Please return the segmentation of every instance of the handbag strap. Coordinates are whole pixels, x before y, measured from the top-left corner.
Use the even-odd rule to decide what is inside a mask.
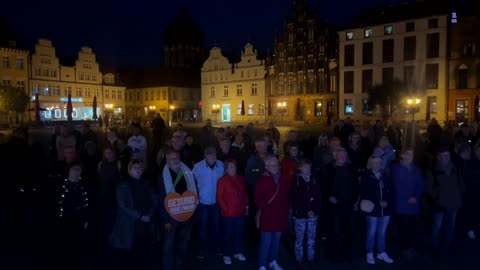
[[[272,197],[268,202],[269,205],[276,197],[278,193],[280,185],[280,180],[279,183],[278,182],[276,190]]]

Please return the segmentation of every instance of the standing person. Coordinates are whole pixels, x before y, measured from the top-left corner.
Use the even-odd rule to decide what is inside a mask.
[[[320,184],[314,175],[312,177],[311,170],[312,165],[310,161],[304,159],[299,162],[298,168],[299,172],[296,176],[292,184],[292,212],[295,222],[295,255],[298,269],[303,269],[304,253],[304,238],[307,245],[306,254],[308,262],[313,269],[315,266],[315,243],[317,220],[319,214],[321,201]]]
[[[330,251],[330,257],[333,262],[340,262],[345,260],[351,263],[352,257],[352,220],[354,206],[358,198],[359,186],[358,179],[352,169],[347,163],[348,155],[344,148],[337,148],[334,152],[335,164],[328,169],[327,178],[331,183],[327,184],[328,189],[327,194],[332,216],[331,233],[331,237],[329,237]]]
[[[115,223],[110,238],[111,246],[124,255],[125,261],[120,265],[126,269],[146,269],[148,261],[148,257],[151,241],[150,228],[154,212],[155,202],[155,198],[145,179],[142,176],[144,169],[142,160],[132,160],[128,165],[128,175],[124,181],[119,184],[116,191],[117,209],[117,214]]]
[[[197,211],[199,222],[198,226],[199,232],[199,238],[197,258],[204,259],[208,252],[209,244],[220,254],[219,233],[219,208],[216,199],[217,184],[219,179],[224,175],[224,163],[216,159],[216,151],[214,147],[207,147],[204,152],[205,159],[195,164],[193,171],[197,185],[199,197],[199,203]]]
[[[97,121],[98,125],[98,127],[99,131],[103,131],[103,119],[101,115],[99,115],[99,117]]]
[[[250,198],[254,198],[255,190],[258,180],[265,172],[265,164],[264,160],[268,155],[266,142],[262,139],[257,139],[255,142],[255,153],[251,155],[248,159],[245,171],[245,178],[246,180]],[[249,206],[249,215],[247,221],[247,239],[249,239],[248,243],[250,247],[254,248],[258,243],[259,238],[258,231],[255,224],[255,220],[256,206],[252,199]]]
[[[244,177],[237,174],[236,161],[233,159],[227,159],[224,163],[226,174],[218,181],[217,192],[217,201],[221,211],[223,227],[223,260],[226,265],[230,265],[232,263],[231,259],[232,251],[232,242],[233,244],[233,250],[234,258],[240,261],[245,261],[246,259],[243,253],[243,246],[242,242],[244,229],[245,214],[247,213],[249,201],[248,191]]]
[[[282,174],[288,176],[292,181],[297,170],[297,163],[299,159],[299,149],[298,144],[294,143],[292,143],[287,146],[287,153],[285,153],[285,157],[282,161],[280,165],[281,167],[281,172]]]
[[[425,191],[429,197],[431,209],[433,217],[432,230],[432,240],[433,256],[439,255],[440,249],[440,234],[442,226],[445,226],[445,234],[447,247],[454,253],[454,247],[456,219],[457,213],[462,204],[462,197],[464,190],[464,184],[461,177],[451,160],[448,148],[439,148],[437,155],[437,163],[432,175],[427,177],[425,185]]]
[[[390,166],[393,160],[395,160],[395,150],[391,144],[386,136],[382,136],[379,141],[377,147],[374,149],[373,154],[378,157],[381,158],[382,162],[382,171],[386,172],[388,173],[390,169]]]
[[[99,203],[100,209],[99,213],[100,215],[99,219],[101,220],[100,231],[102,244],[104,243],[112,229],[115,221],[116,211],[116,189],[121,179],[120,164],[112,148],[106,148],[103,154],[103,158],[98,165],[97,179],[99,186]]]
[[[471,163],[472,169],[471,174],[473,176],[465,180],[465,192],[464,201],[465,207],[464,205],[466,215],[465,219],[467,231],[467,235],[471,240],[475,239],[477,235],[480,231],[480,215],[475,214],[476,209],[480,203],[480,196],[478,196],[480,193],[480,145],[476,145],[474,149],[474,154]]]
[[[367,233],[366,240],[366,260],[368,264],[375,264],[375,260],[373,254],[376,241],[377,255],[377,259],[385,262],[386,263],[393,263],[393,259],[389,257],[386,251],[386,242],[385,235],[393,208],[391,199],[392,195],[391,185],[389,177],[382,169],[382,159],[373,155],[368,161],[367,168],[367,172],[361,176],[360,183],[360,204],[361,210],[365,212],[366,216]],[[363,202],[367,202],[372,207],[363,207]]]
[[[164,231],[162,249],[162,270],[183,270],[187,269],[185,263],[187,259],[188,247],[188,243],[190,239],[192,227],[192,219],[183,222],[179,222],[175,220],[170,216],[165,208],[164,203],[165,198],[168,194],[173,193],[183,194],[187,190],[191,191],[197,194],[197,189],[193,173],[180,159],[180,154],[176,150],[170,149],[165,154],[166,160],[166,164],[158,178],[159,206],[159,210],[161,221]]]
[[[267,264],[271,269],[278,270],[282,270],[277,261],[281,235],[288,227],[290,198],[290,182],[287,175],[281,175],[277,158],[269,155],[265,160],[265,173],[259,179],[256,185],[255,196],[255,202],[258,208],[257,217],[258,215],[258,227],[261,233],[261,241],[259,251],[259,270],[266,270]]]
[[[64,155],[63,157],[64,149],[64,148],[69,147],[74,147],[75,149],[77,141],[75,137],[72,133],[69,127],[65,126],[64,125],[61,129],[61,133],[59,137],[58,135],[56,138],[57,159],[59,161],[64,161]]]
[[[416,254],[417,242],[419,234],[419,217],[421,210],[421,196],[423,193],[423,187],[424,179],[421,171],[413,161],[414,157],[414,152],[412,148],[405,148],[401,154],[401,161],[392,166],[392,179],[394,191],[394,209],[398,219],[398,225],[400,246],[404,255],[408,258],[410,258]]]
[[[273,122],[269,122],[269,126],[266,132],[271,134],[271,135],[272,138],[278,147],[280,139],[280,134],[279,130],[275,127]]]
[[[82,170],[81,166],[79,162],[72,162],[67,167],[67,176],[65,180],[58,196],[58,208],[57,217],[60,223],[61,241],[61,257],[65,259],[65,263],[70,262],[79,256],[85,256],[87,244],[86,240],[90,214],[89,197],[87,190],[81,178]],[[86,263],[83,261],[76,265],[77,269],[81,269]]]
[[[166,127],[164,119],[161,117],[160,113],[157,113],[155,118],[153,119],[152,124],[153,141],[153,145],[154,153],[157,153],[160,148],[163,141],[163,134]]]
[[[147,143],[146,138],[140,133],[142,132],[141,128],[139,124],[133,124],[132,126],[132,130],[133,134],[129,138],[127,143],[131,150],[132,158],[133,159],[141,160],[145,166],[147,163]]]
[[[435,118],[432,118],[429,125],[427,129],[428,138],[430,143],[430,149],[429,149],[431,153],[435,153],[437,150],[440,144],[442,136],[443,131],[441,127]]]

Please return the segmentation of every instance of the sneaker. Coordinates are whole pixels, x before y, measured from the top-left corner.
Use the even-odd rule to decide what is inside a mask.
[[[258,269],[261,270],[267,270],[265,266],[262,266]]]
[[[386,252],[382,252],[382,253],[377,254],[377,259],[384,261],[384,262],[389,264],[394,262],[392,258],[390,258]]]
[[[239,254],[236,254],[235,253],[234,258],[240,261],[246,261],[246,257],[241,253],[237,253]]]
[[[467,234],[469,238],[469,239],[473,240],[476,239],[476,235],[474,231],[473,230],[469,230]]]
[[[374,253],[367,253],[366,256],[366,260],[368,264],[373,264],[371,265],[375,264],[375,260],[373,254]]]
[[[232,261],[230,257],[230,256],[224,256],[223,258],[224,264],[229,265],[233,264],[232,263]]]
[[[269,263],[269,267],[274,270],[283,270],[283,268],[279,266],[277,262],[275,260]]]

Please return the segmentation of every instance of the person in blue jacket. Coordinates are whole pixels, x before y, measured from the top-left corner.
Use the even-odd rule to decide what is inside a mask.
[[[399,242],[400,247],[405,255],[409,258],[416,254],[417,241],[419,234],[418,230],[419,226],[419,217],[421,210],[421,196],[424,190],[424,178],[420,169],[414,162],[414,152],[412,148],[404,148],[401,153],[401,161],[392,165],[392,179],[394,190],[394,210],[397,217],[398,224]]]
[[[368,161],[366,173],[361,176],[360,181],[360,200],[370,201],[373,205],[373,209],[369,212],[365,212],[366,216],[366,259],[368,264],[375,264],[375,260],[373,253],[376,241],[377,255],[377,259],[385,262],[386,263],[393,263],[393,259],[386,253],[386,246],[385,235],[393,208],[392,205],[392,188],[390,176],[382,171],[382,159],[377,156],[371,156]]]

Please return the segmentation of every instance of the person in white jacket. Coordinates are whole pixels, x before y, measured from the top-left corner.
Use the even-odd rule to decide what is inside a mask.
[[[208,244],[210,243],[212,248],[216,251],[220,251],[219,230],[219,207],[216,201],[217,182],[224,174],[224,167],[223,162],[217,160],[215,147],[207,147],[204,152],[205,159],[195,164],[193,171],[197,184],[199,197],[198,214],[198,223],[199,235],[198,258],[201,259],[205,258],[209,248]]]
[[[128,145],[131,149],[132,155],[131,159],[142,160],[146,167],[147,161],[147,143],[146,138],[142,135],[141,134],[141,129],[140,125],[136,124],[135,123],[132,127],[133,131],[133,135],[129,138],[127,143]]]

